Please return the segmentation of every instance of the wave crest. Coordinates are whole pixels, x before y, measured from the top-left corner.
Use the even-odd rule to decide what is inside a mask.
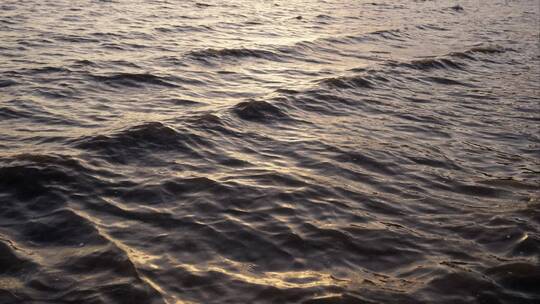
[[[260,49],[236,48],[229,48],[217,49],[210,48],[206,49],[192,51],[187,54],[187,57],[193,59],[202,61],[206,61],[214,59],[236,59],[251,58],[273,60],[275,61],[279,59],[279,55],[271,51],[264,50]]]
[[[108,85],[114,87],[140,87],[144,85],[149,85],[169,87],[177,87],[177,85],[171,82],[164,77],[162,77],[148,73],[117,73],[119,74],[105,75],[91,75],[91,77],[97,81]]]
[[[289,118],[286,113],[276,106],[265,101],[259,100],[249,100],[251,101],[242,102],[234,106],[233,111],[236,115],[245,120],[257,121],[278,120],[288,119]]]

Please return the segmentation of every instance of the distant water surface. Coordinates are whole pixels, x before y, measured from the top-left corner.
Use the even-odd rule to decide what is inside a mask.
[[[319,303],[509,303],[540,303],[540,4],[538,0],[355,1],[351,0],[197,0],[80,0],[0,0],[0,303]]]

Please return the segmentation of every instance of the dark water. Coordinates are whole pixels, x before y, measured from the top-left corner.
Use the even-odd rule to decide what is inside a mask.
[[[235,0],[231,1],[129,0],[98,1],[0,0],[0,303],[531,303],[540,303],[540,4],[537,0],[471,1]]]

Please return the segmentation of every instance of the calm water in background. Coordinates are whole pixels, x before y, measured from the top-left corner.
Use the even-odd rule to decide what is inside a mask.
[[[537,0],[495,1],[234,0],[230,1],[130,0],[96,1],[0,0],[0,303],[540,303],[540,135],[540,4]]]

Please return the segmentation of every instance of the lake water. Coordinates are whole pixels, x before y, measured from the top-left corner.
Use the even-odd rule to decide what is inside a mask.
[[[54,0],[0,0],[0,303],[365,303],[540,303],[540,2],[536,0],[444,0],[436,1],[270,0],[192,1],[170,0]]]

